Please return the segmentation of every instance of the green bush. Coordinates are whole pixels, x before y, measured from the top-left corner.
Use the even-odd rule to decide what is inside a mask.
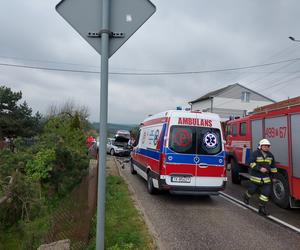
[[[0,229],[6,228],[15,224],[21,219],[22,220],[27,221],[31,220],[39,215],[40,208],[43,204],[43,200],[40,196],[40,187],[39,183],[29,180],[26,176],[19,172],[15,172],[12,176],[13,177],[13,181],[9,188],[8,192],[10,196],[9,197],[8,201],[1,205],[0,210]]]
[[[33,249],[40,241],[44,229],[39,232],[40,228],[45,221],[39,221],[44,215],[45,211],[51,209],[78,184],[87,173],[89,161],[85,144],[85,134],[80,124],[80,120],[78,116],[56,115],[45,121],[43,130],[39,135],[33,138],[16,138],[14,141],[14,150],[0,150],[0,195],[8,195],[9,199],[0,206],[0,241],[3,239],[6,231],[11,229],[23,239],[20,244],[23,246],[19,249]],[[10,177],[13,177],[13,182],[9,183]]]
[[[42,148],[38,153],[33,156],[33,159],[28,161],[26,165],[26,175],[36,181],[44,180],[48,178],[49,178],[50,172],[53,170],[54,166],[54,162],[56,158],[55,150],[51,148]]]

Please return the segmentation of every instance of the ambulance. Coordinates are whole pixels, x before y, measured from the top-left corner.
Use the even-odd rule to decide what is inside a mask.
[[[137,145],[133,150],[131,154],[131,174],[140,174],[147,182],[148,193],[153,194],[160,190],[167,190],[171,193],[178,194],[217,195],[219,191],[224,190],[227,179],[226,174],[224,144],[220,118],[217,114],[177,110],[169,110],[149,117],[141,123]]]

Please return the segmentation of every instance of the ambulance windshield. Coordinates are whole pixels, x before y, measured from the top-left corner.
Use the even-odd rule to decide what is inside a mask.
[[[217,154],[222,150],[221,137],[220,130],[215,128],[200,127],[188,126],[172,126],[170,131],[169,148],[173,151],[179,153],[190,154],[209,155],[213,155]]]

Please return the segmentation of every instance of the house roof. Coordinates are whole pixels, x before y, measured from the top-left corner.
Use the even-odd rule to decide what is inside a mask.
[[[261,94],[246,87],[238,83],[234,83],[236,84],[232,84],[217,90],[212,91],[196,99],[189,102],[189,104],[192,104],[201,101],[206,100],[219,95],[220,94],[231,89],[236,86],[239,86],[244,88],[263,97],[264,98],[268,99],[270,101],[275,102],[275,101]]]

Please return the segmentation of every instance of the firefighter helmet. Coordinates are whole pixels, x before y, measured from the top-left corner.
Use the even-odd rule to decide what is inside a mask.
[[[266,145],[270,146],[271,144],[269,140],[267,139],[262,139],[259,143],[259,147],[263,146],[261,145]]]

